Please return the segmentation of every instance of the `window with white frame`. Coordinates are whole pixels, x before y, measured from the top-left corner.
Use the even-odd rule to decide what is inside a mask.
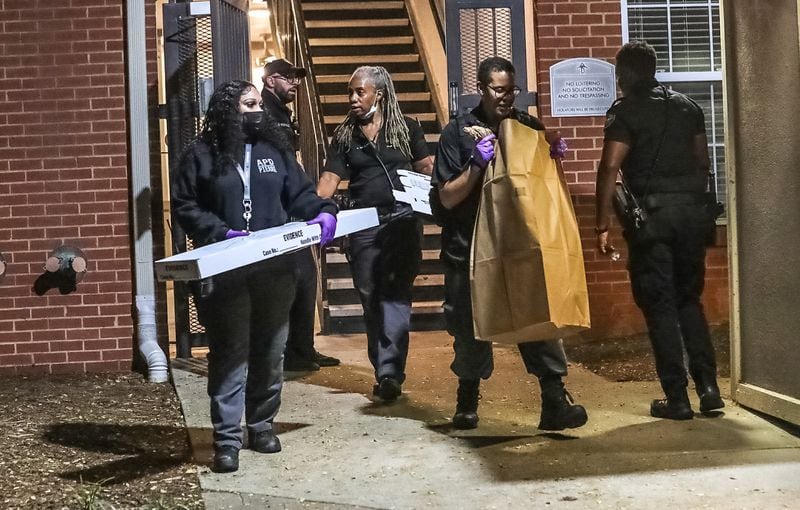
[[[672,89],[685,94],[698,103],[704,110],[712,169],[716,177],[716,189],[719,200],[725,203],[726,191],[722,96],[722,74],[719,1],[702,0],[622,0],[623,41],[645,40],[655,48],[658,54],[657,79]]]

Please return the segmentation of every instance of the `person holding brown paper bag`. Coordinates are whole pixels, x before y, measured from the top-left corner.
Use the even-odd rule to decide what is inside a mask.
[[[478,420],[477,413],[480,379],[488,379],[493,371],[492,342],[476,340],[473,325],[469,270],[471,242],[476,219],[485,169],[494,157],[494,140],[501,121],[511,118],[532,129],[544,130],[542,123],[536,118],[513,108],[514,97],[521,91],[514,83],[515,69],[511,62],[497,56],[481,61],[478,71],[478,89],[482,100],[474,110],[451,121],[442,132],[434,165],[432,207],[442,227],[442,260],[445,266],[445,298],[444,309],[449,333],[454,336],[454,360],[450,367],[458,377],[457,404],[452,424],[459,429],[477,428]],[[572,403],[562,381],[567,372],[567,362],[561,339],[520,343],[519,349],[527,371],[539,378],[542,395],[542,408],[539,429],[560,430],[580,427],[588,421],[584,407]],[[563,141],[555,136],[551,153],[555,157],[563,156]]]

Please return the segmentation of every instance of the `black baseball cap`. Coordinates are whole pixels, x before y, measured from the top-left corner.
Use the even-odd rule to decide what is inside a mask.
[[[282,58],[277,58],[267,62],[264,67],[265,69],[265,76],[275,75],[275,74],[286,77],[291,77],[304,78],[307,74],[305,68],[296,67],[290,62]]]

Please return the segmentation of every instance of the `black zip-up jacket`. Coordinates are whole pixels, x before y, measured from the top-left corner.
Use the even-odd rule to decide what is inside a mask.
[[[295,150],[299,150],[299,128],[297,122],[293,118],[292,111],[274,94],[265,88],[263,88],[261,94],[263,105],[263,109],[270,114],[284,132],[286,137],[291,143]]]
[[[172,206],[176,219],[197,247],[223,240],[228,229],[245,230],[246,224],[243,215],[243,182],[233,162],[228,162],[215,172],[215,162],[208,146],[198,139],[183,155],[178,172],[172,185]],[[250,171],[252,211],[249,230],[256,231],[285,224],[289,216],[306,220],[311,219],[321,212],[337,213],[336,204],[331,200],[323,199],[318,196],[312,183],[293,158],[286,157],[268,142],[260,141],[253,145]],[[244,148],[238,162],[244,167]]]

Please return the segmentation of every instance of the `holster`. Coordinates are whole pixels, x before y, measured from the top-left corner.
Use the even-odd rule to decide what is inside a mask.
[[[616,182],[612,203],[615,213],[620,223],[626,231],[634,231],[643,228],[647,220],[647,210],[638,203],[628,188],[621,182]]]

